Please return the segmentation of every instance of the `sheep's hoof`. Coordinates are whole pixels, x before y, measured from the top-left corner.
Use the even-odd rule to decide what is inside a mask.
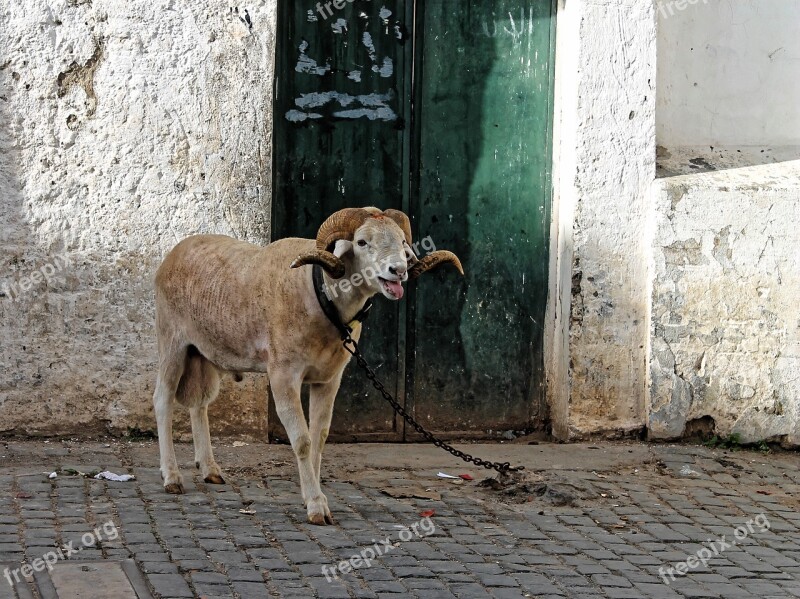
[[[165,484],[164,488],[167,493],[174,494],[184,494],[184,486],[180,483],[170,483],[166,485]]]
[[[215,474],[211,474],[203,479],[205,483],[221,485],[225,484],[225,481],[221,475]]]
[[[330,513],[324,514],[318,514],[310,514],[308,518],[310,523],[316,525],[322,526],[335,524],[334,520]]]
[[[310,523],[321,526],[334,524],[334,520],[328,507],[326,498],[323,496],[316,500],[310,500],[308,503],[308,519]]]

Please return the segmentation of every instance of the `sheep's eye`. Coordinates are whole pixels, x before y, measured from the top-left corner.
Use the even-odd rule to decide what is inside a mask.
[[[362,239],[357,242],[358,246],[363,247],[367,246],[368,245],[366,241]]]

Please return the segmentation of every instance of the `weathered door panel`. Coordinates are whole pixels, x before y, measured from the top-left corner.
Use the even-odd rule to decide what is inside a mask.
[[[380,3],[358,0],[324,18],[311,3],[282,0],[279,7],[278,74],[276,78],[275,181],[273,208],[273,239],[289,236],[314,237],[322,219],[341,208],[364,205],[403,209],[404,117],[410,92],[404,87],[410,79],[403,74],[407,66],[406,28],[403,21],[404,1],[388,0]],[[368,392],[371,388],[356,370],[348,367],[336,404],[332,433],[394,432],[394,415],[389,407]],[[400,393],[402,361],[397,342],[401,323],[398,304],[378,299],[365,327],[363,348],[389,389]]]
[[[467,275],[463,280],[451,270],[422,277],[417,285],[413,314],[414,360],[409,381],[415,416],[435,429],[444,431],[537,428],[545,424],[543,356],[543,324],[547,295],[552,83],[551,58],[553,28],[550,3],[514,0],[468,3],[458,0],[426,0],[416,35],[422,56],[415,112],[417,116],[419,191],[412,203],[418,236],[429,236],[437,247],[451,249],[462,258]]]

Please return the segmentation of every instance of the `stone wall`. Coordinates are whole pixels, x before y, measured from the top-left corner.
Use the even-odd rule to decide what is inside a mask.
[[[271,173],[271,106],[274,56],[275,2],[237,6],[217,0],[150,2],[143,0],[32,0],[0,3],[0,231],[0,432],[69,434],[154,428],[151,400],[155,360],[152,277],[162,256],[180,239],[194,233],[219,232],[258,242],[268,241]],[[266,427],[266,382],[252,376],[233,393],[224,393],[214,409],[217,431],[262,434]]]

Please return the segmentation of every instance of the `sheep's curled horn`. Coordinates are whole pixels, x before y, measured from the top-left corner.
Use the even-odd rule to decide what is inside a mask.
[[[332,277],[338,279],[345,275],[345,266],[341,259],[334,255],[333,250],[338,239],[352,241],[356,230],[370,217],[378,218],[385,217],[394,221],[404,233],[406,242],[410,247],[412,243],[411,227],[408,217],[401,211],[390,209],[383,212],[374,209],[348,208],[334,213],[321,225],[316,238],[316,249],[300,256],[292,262],[291,269],[310,264],[318,264]],[[463,268],[457,256],[450,251],[435,251],[419,260],[415,261],[408,272],[409,278],[413,279],[428,271],[446,263],[452,263],[463,276]]]

